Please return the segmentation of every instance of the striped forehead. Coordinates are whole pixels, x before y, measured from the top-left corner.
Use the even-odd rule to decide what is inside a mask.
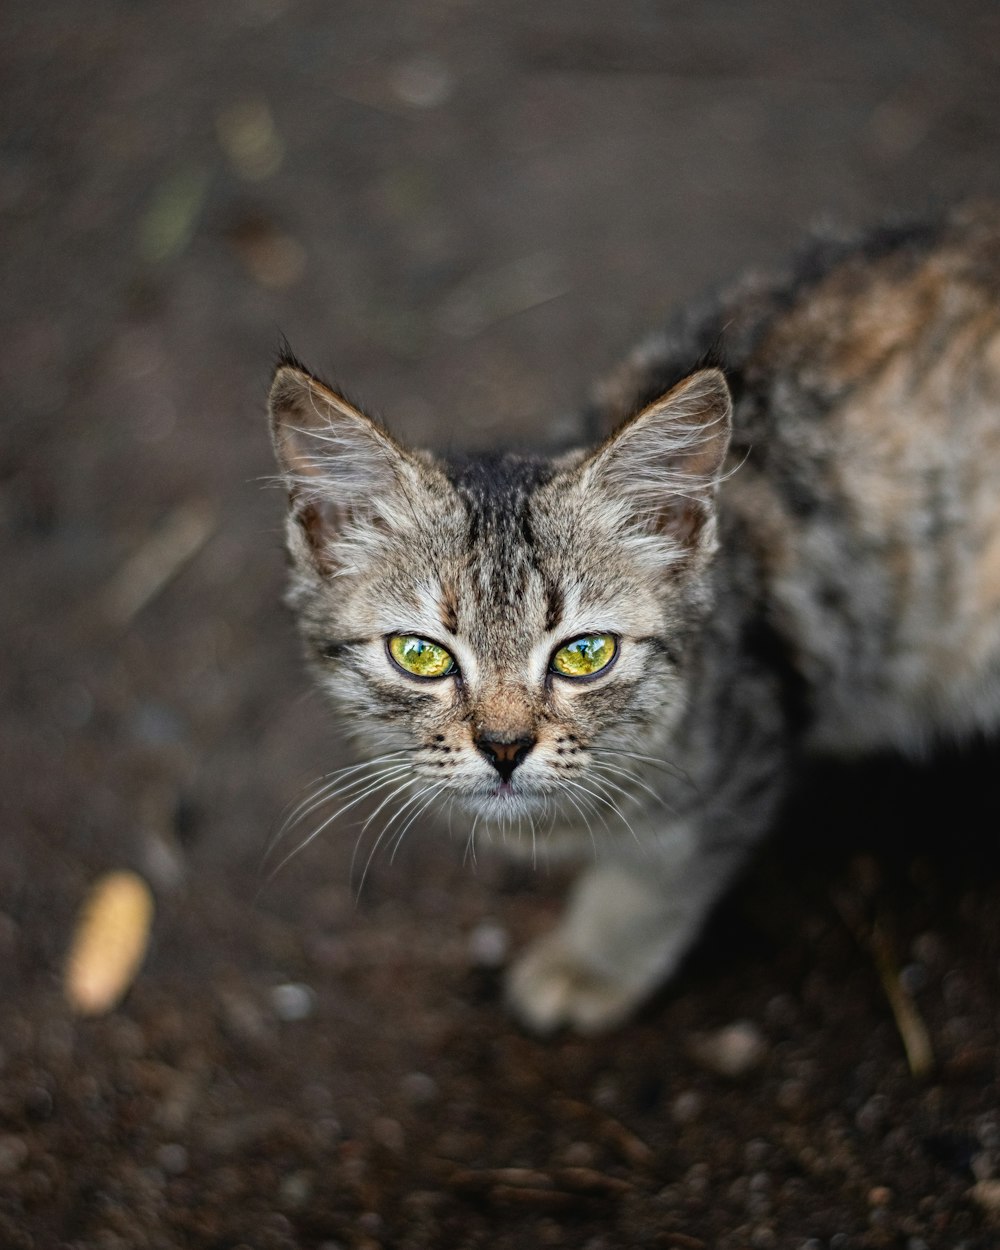
[[[552,478],[552,466],[544,460],[507,454],[496,454],[473,457],[454,457],[444,462],[445,471],[465,509],[467,570],[471,582],[488,603],[482,605],[509,611],[524,606],[526,594],[540,589],[532,585],[533,575],[540,573],[541,555],[537,549],[531,516],[531,498],[534,491]]]
[[[444,472],[466,506],[471,541],[478,541],[479,531],[525,522],[529,503],[532,493],[552,479],[553,468],[550,462],[542,458],[503,453],[489,453],[475,456],[452,456],[441,461]]]

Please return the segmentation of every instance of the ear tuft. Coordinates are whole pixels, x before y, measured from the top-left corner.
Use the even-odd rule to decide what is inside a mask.
[[[314,558],[326,568],[329,545],[352,522],[381,515],[388,500],[399,494],[411,465],[408,456],[383,427],[311,375],[284,350],[274,373],[269,399],[272,436],[277,460],[289,491],[293,517],[298,522]]]
[[[624,502],[634,523],[647,532],[662,534],[689,551],[709,551],[714,541],[715,495],[731,437],[732,408],[728,387],[721,371],[712,368],[693,374],[623,425],[593,455],[586,466],[592,481]]]

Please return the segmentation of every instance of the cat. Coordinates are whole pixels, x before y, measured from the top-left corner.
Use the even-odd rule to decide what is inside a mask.
[[[882,228],[853,243],[818,241],[776,278],[747,280],[644,343],[600,389],[585,417],[594,445],[557,455],[438,455],[409,449],[286,353],[276,368],[269,404],[275,451],[289,494],[290,595],[320,686],[334,698],[370,760],[339,788],[347,807],[374,795],[399,831],[434,806],[465,812],[468,828],[499,827],[530,852],[536,840],[585,862],[561,922],[512,964],[506,986],[512,1009],[530,1029],[593,1032],[619,1024],[675,971],[713,906],[771,825],[805,756],[895,750],[921,756],[938,740],[961,739],[1000,723],[1000,210],[966,204],[931,224]]]

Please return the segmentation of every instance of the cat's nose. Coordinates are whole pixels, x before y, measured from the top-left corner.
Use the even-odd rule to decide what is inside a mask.
[[[508,741],[501,740],[482,735],[475,740],[476,747],[489,760],[505,782],[509,780],[514,771],[527,755],[535,744],[535,738],[523,737]]]

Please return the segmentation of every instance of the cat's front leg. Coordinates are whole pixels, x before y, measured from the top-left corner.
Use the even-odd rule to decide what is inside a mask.
[[[699,931],[709,910],[731,877],[735,863],[702,857],[692,848],[669,864],[636,861],[593,865],[578,879],[563,917],[553,931],[534,942],[509,970],[506,995],[514,1012],[530,1029],[545,1034],[565,1025],[585,1034],[602,1031],[620,1024],[660,984],[673,973]]]

